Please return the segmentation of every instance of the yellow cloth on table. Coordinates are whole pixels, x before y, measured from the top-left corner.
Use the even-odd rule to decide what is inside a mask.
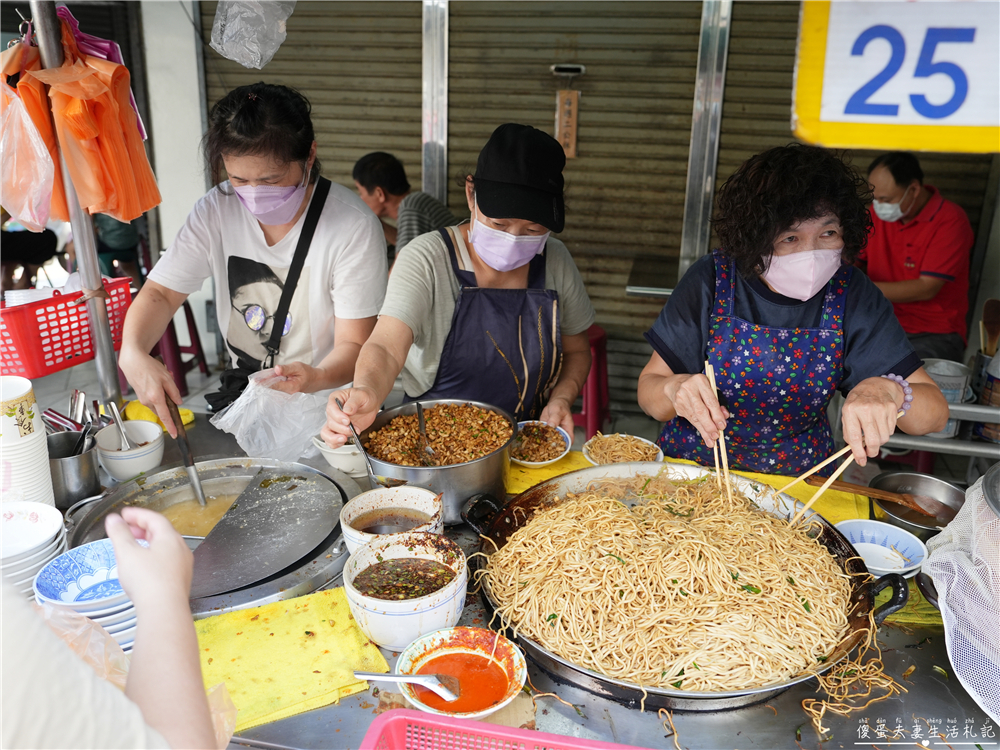
[[[238,710],[236,732],[338,702],[341,698],[366,690],[367,682],[353,678],[353,670],[388,673],[388,665],[376,646],[362,633],[351,615],[343,587],[249,609],[239,610],[195,622],[205,687],[224,681]]]
[[[908,582],[909,586],[909,599],[902,609],[886,618],[885,622],[898,625],[921,627],[932,626],[943,627],[943,620],[939,611],[924,597],[916,583],[915,579],[911,578]],[[891,589],[887,588],[877,595],[875,605],[879,606],[887,601],[891,595]]]
[[[509,495],[517,495],[543,481],[555,477],[584,468],[588,468],[593,465],[586,459],[581,451],[570,451],[567,455],[554,463],[543,467],[525,467],[517,464],[511,463],[506,485],[506,490]]]
[[[154,411],[137,401],[131,401],[126,404],[124,411],[125,418],[131,420],[140,420],[158,423],[165,431],[165,427]],[[178,410],[181,420],[184,425],[188,425],[194,422],[195,418],[193,411],[185,408],[179,408]]]

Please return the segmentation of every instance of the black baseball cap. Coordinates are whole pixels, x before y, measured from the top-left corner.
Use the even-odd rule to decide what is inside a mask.
[[[523,219],[540,224],[554,232],[561,232],[564,227],[563,177],[562,172],[566,161],[564,151],[560,143],[548,134],[531,126],[509,123],[498,126],[480,153],[474,178],[477,201],[485,214],[493,218]]]

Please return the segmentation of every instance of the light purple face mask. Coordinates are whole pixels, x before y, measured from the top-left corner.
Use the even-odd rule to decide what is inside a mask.
[[[234,186],[234,190],[243,206],[261,223],[267,225],[282,225],[291,222],[300,207],[308,185],[308,170],[306,170],[301,184],[296,186],[249,185],[243,186]]]
[[[809,300],[822,289],[842,265],[842,255],[842,249],[825,249],[799,252],[781,256],[771,256],[768,269],[761,276],[774,290],[783,296],[804,301]]]
[[[535,236],[517,236],[487,226],[474,217],[469,234],[469,240],[473,245],[476,253],[489,267],[501,272],[508,272],[527,264],[536,255],[543,251],[550,232]]]

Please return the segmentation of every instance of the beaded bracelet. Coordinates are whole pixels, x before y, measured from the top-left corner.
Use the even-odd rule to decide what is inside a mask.
[[[901,386],[904,392],[904,399],[900,409],[905,412],[911,408],[913,400],[913,392],[911,387],[907,380],[900,376],[891,373],[880,376],[898,384]]]

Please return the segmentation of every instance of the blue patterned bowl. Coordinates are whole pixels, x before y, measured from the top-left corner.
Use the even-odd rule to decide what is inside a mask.
[[[118,580],[118,569],[112,544],[109,539],[103,539],[71,549],[49,562],[40,570],[33,583],[33,588],[37,601],[71,608],[81,612],[104,609],[118,602],[126,603],[128,599]]]
[[[916,536],[905,530],[884,522],[862,519],[853,519],[836,523],[836,527],[851,543],[863,559],[870,573],[877,577],[890,573],[896,573],[909,577],[917,573],[928,553],[926,547]]]

